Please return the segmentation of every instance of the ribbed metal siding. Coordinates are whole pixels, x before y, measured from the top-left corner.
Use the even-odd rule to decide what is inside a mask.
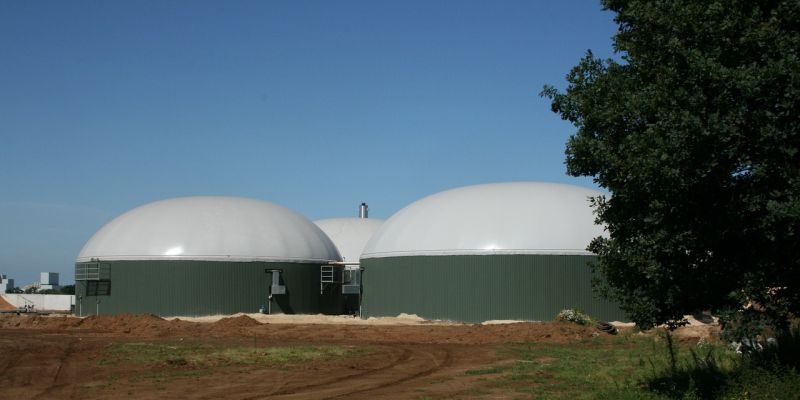
[[[84,280],[76,283],[76,311],[86,315],[96,314],[98,299],[100,314],[139,313],[150,313],[165,316],[191,316],[248,312],[257,312],[262,304],[267,305],[271,276],[265,269],[282,269],[281,280],[287,289],[287,295],[273,296],[272,313],[339,313],[342,298],[336,290],[330,290],[324,295],[320,295],[320,265],[314,264],[247,262],[187,261],[183,260],[160,260],[156,261],[120,261],[102,262],[109,265],[111,281],[111,296],[86,297],[86,286]]]
[[[402,313],[416,314],[424,318],[476,322],[500,319],[525,320],[552,320],[560,310],[570,308],[580,309],[597,318],[605,320],[627,320],[625,314],[615,305],[596,296],[591,287],[592,273],[589,263],[595,259],[591,256],[527,255],[473,255],[469,256],[414,256],[367,259],[361,260],[363,271],[363,315],[368,316],[390,316]]]

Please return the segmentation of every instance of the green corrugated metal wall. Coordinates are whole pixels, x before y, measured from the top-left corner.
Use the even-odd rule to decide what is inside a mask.
[[[569,308],[580,309],[597,318],[608,321],[624,321],[629,320],[617,306],[596,296],[591,287],[593,274],[589,265],[596,257],[590,256],[560,255],[462,255],[458,256],[415,256],[361,259],[361,265],[364,269],[362,311],[364,316],[392,316],[402,313],[415,314],[428,319],[440,319],[470,322],[504,319],[552,321],[560,310]]]
[[[99,314],[140,313],[150,313],[163,316],[191,316],[258,312],[261,305],[267,305],[272,276],[264,269],[281,269],[281,284],[286,285],[286,295],[273,295],[272,313],[322,313],[337,314],[341,312],[341,302],[340,287],[327,286],[325,294],[320,294],[320,264],[167,260],[152,261],[111,261],[101,262],[101,270],[108,269],[111,283],[110,296],[86,296],[86,281],[76,281],[76,312],[86,316],[96,314],[99,299]]]

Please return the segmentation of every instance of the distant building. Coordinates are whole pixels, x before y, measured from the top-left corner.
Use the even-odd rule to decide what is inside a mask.
[[[16,288],[15,287],[14,279],[7,278],[7,276],[5,275],[0,275],[0,293],[5,293],[12,289]]]
[[[40,275],[39,290],[56,290],[60,289],[59,282],[59,274],[55,272],[42,272]]]

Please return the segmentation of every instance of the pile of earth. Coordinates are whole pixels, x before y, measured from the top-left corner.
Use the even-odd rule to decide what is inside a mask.
[[[214,322],[190,322],[175,318],[167,320],[151,314],[140,315],[92,316],[83,318],[68,316],[41,316],[33,314],[12,314],[0,314],[0,329],[32,329],[66,333],[73,332],[121,334],[132,337],[202,337],[207,336],[226,337],[256,336],[277,341],[297,342],[336,341],[346,342],[355,341],[366,343],[467,344],[493,344],[515,342],[572,343],[588,340],[611,338],[609,334],[598,331],[595,327],[562,322],[530,322],[488,325],[466,324],[379,325],[353,324],[296,324],[262,323],[246,315],[222,318]],[[719,330],[718,325],[681,328],[676,336],[684,340],[694,340],[714,337],[713,330]]]
[[[167,336],[187,334],[194,329],[194,324],[178,320],[172,321],[165,320],[155,315],[149,314],[138,315],[124,314],[110,316],[92,316],[83,318],[77,328],[93,331],[123,333],[138,336]]]
[[[251,317],[244,315],[239,315],[239,316],[223,318],[210,324],[210,329],[213,333],[225,335],[234,334],[243,334],[249,328],[263,325]]]
[[[366,343],[446,344],[493,344],[532,341],[547,343],[571,343],[598,337],[598,331],[592,327],[560,322],[526,322],[513,324],[497,325],[368,325],[315,325],[316,329],[309,329],[310,325],[289,325],[269,324],[251,328],[247,331],[255,335],[267,335],[285,340],[312,341],[323,336],[327,341],[345,342],[354,340]],[[600,334],[604,338],[612,335]]]
[[[211,334],[215,336],[230,336],[243,334],[245,329],[262,325],[248,316],[241,316],[230,318],[225,318],[213,323],[201,323],[189,322],[178,319],[167,320],[151,314],[134,315],[130,314],[92,316],[81,318],[69,316],[45,316],[34,314],[2,314],[0,318],[0,329],[33,329],[53,331],[83,331],[89,333],[116,333],[139,337],[190,336],[205,334]]]
[[[178,321],[167,321],[154,315],[136,315],[124,314],[113,316],[93,316],[82,318],[67,316],[42,316],[34,314],[7,314],[0,317],[0,328],[39,329],[48,330],[69,331],[107,332],[131,334],[138,336],[159,336],[177,334],[192,328],[194,324]]]

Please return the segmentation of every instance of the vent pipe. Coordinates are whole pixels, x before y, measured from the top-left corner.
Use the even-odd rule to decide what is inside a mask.
[[[362,202],[359,208],[359,218],[364,219],[368,218],[368,206],[367,204]]]

